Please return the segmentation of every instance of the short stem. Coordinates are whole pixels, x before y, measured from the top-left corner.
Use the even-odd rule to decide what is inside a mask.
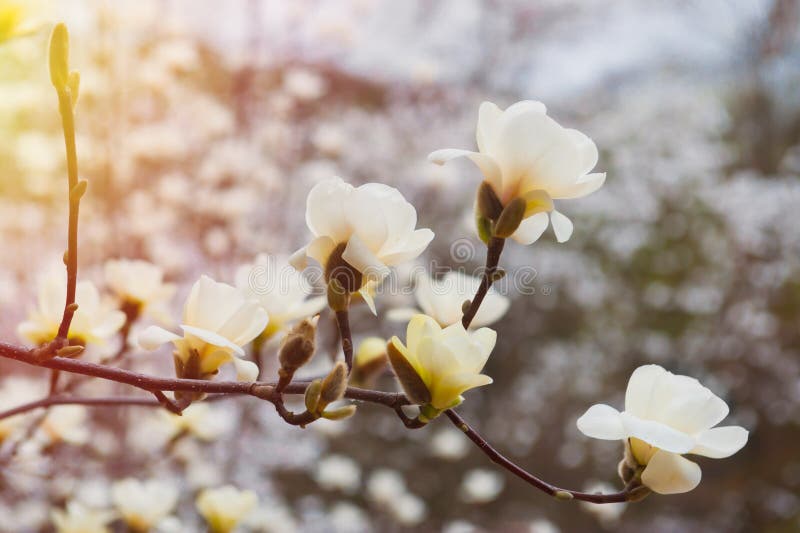
[[[485,267],[479,288],[462,318],[462,324],[464,328],[468,328],[472,322],[489,290],[494,282],[494,278],[505,243],[505,239],[497,237],[492,237],[487,246],[487,255]]]
[[[348,368],[348,372],[352,371],[353,363],[353,348],[352,335],[349,322],[349,313],[348,309],[343,309],[345,310],[336,311],[336,318],[341,339],[342,350],[343,350],[345,362]]]

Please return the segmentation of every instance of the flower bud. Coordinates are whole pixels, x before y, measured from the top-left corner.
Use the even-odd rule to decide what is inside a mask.
[[[385,367],[388,361],[386,351],[386,342],[383,338],[377,337],[368,337],[359,344],[355,354],[353,372],[351,378],[354,383],[364,384],[368,383],[380,373]]]
[[[85,350],[85,346],[76,345],[61,347],[55,354],[60,357],[70,358],[75,357],[81,354]]]
[[[346,247],[346,243],[341,243],[333,250],[329,256],[325,266],[325,277],[329,282],[336,280],[346,293],[350,293],[357,292],[361,287],[363,283],[363,278],[362,273],[351,265],[342,257]]]
[[[318,411],[323,411],[326,406],[340,399],[346,391],[348,379],[348,370],[345,362],[339,361],[330,372],[323,380],[321,384],[320,396],[317,408]]]
[[[490,220],[497,220],[503,210],[503,207],[492,186],[487,181],[483,181],[478,189],[477,196],[477,204],[478,212],[484,217]]]
[[[312,381],[306,389],[304,397],[306,410],[313,413],[317,413],[317,407],[319,402],[322,386],[322,381],[318,379],[313,381]]]
[[[322,412],[322,417],[332,421],[339,420],[343,420],[350,417],[354,415],[356,411],[356,406],[351,404],[340,408],[329,411]]]
[[[51,81],[54,87],[59,91],[63,90],[67,87],[69,80],[69,34],[65,23],[59,23],[54,27],[50,37],[49,54],[49,66]]]
[[[505,207],[497,220],[494,229],[494,235],[501,238],[505,238],[509,237],[516,231],[523,219],[526,208],[526,201],[521,198],[515,198]]]
[[[319,315],[312,318],[307,318],[295,325],[284,338],[279,349],[278,357],[281,365],[281,369],[287,373],[292,374],[298,369],[310,361],[313,356],[315,349],[315,338],[316,328],[319,317]]]

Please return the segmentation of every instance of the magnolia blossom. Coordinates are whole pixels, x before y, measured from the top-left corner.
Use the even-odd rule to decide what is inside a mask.
[[[26,13],[27,9],[24,2],[6,0],[0,1],[0,44],[10,39],[28,34],[36,29],[35,25],[26,20]]]
[[[393,337],[387,345],[390,361],[408,397],[415,403],[432,408],[429,418],[437,415],[439,411],[453,407],[464,399],[460,395],[468,389],[492,383],[492,379],[481,372],[496,342],[496,333],[488,328],[481,328],[469,334],[459,322],[442,329],[435,319],[419,313],[411,319],[407,326],[406,346],[397,337]]]
[[[263,331],[268,322],[268,315],[255,299],[248,299],[237,289],[229,285],[217,282],[203,275],[194,285],[185,304],[181,328],[184,332],[182,337],[157,326],[151,326],[140,334],[138,342],[145,349],[151,350],[167,342],[175,344],[175,362],[178,375],[185,378],[207,379],[216,373],[222,364],[232,362],[236,368],[238,380],[252,381],[257,378],[258,368],[253,362],[242,359],[245,353],[242,347],[251,341]]]
[[[264,333],[266,337],[271,337],[292,322],[318,313],[326,304],[326,297],[308,298],[312,290],[301,274],[289,265],[287,258],[263,254],[259,254],[253,264],[240,266],[235,275],[236,285],[248,297],[257,299],[269,316],[269,324]]]
[[[428,155],[431,161],[440,164],[457,157],[468,157],[477,165],[503,205],[516,198],[523,198],[527,203],[525,218],[511,237],[519,242],[527,245],[536,242],[551,222],[558,242],[569,240],[573,230],[572,222],[564,215],[554,209],[553,200],[583,197],[599,189],[605,181],[605,173],[590,173],[598,161],[598,151],[593,141],[581,132],[563,127],[547,115],[545,105],[535,101],[521,101],[503,111],[493,103],[485,102],[480,106],[476,135],[479,152],[457,149],[438,150]]]
[[[8,410],[38,399],[47,394],[47,386],[45,382],[26,377],[12,376],[4,379],[0,388],[0,411]],[[31,417],[30,412],[0,419],[0,444],[23,426]]]
[[[196,501],[196,506],[199,512],[207,522],[211,533],[228,533],[234,530],[238,524],[250,514],[258,503],[258,497],[254,492],[247,490],[241,491],[232,486],[228,485],[217,489],[207,489],[201,492]]]
[[[352,292],[359,291],[373,311],[372,296],[366,288],[382,280],[389,272],[389,267],[415,258],[420,255],[434,237],[430,229],[415,229],[417,220],[416,210],[402,195],[398,190],[383,184],[369,183],[356,188],[336,177],[319,183],[311,190],[307,199],[306,222],[315,238],[308,245],[294,254],[290,262],[299,270],[306,267],[308,257],[312,258],[326,269],[326,275],[330,276],[333,270],[347,267],[357,271],[356,286],[344,288]]]
[[[204,403],[193,403],[182,411],[181,415],[177,415],[164,410],[159,410],[159,417],[166,423],[170,439],[182,434],[191,435],[202,441],[209,442],[215,440],[232,429],[233,421],[226,410]]]
[[[416,281],[415,292],[415,298],[423,313],[433,318],[443,327],[460,321],[463,315],[462,306],[465,300],[473,298],[478,290],[481,280],[459,271],[449,271],[438,281],[426,275],[419,276]],[[499,320],[507,312],[510,301],[491,287],[470,325],[471,329],[489,325]],[[389,318],[395,320],[407,320],[411,316],[419,312],[414,309],[405,309],[401,308],[392,310],[389,314]]]
[[[114,506],[127,525],[135,531],[148,531],[171,513],[177,504],[179,495],[177,488],[168,482],[156,480],[140,481],[132,478],[128,478],[112,484],[111,495]]]
[[[163,270],[158,266],[142,260],[135,260],[122,259],[118,260],[110,260],[105,263],[105,278],[109,287],[120,299],[124,303],[135,307],[136,313],[146,311],[159,321],[166,323],[169,319],[164,308],[174,294],[176,289],[175,285],[163,281]]]
[[[107,525],[115,518],[112,512],[103,510],[101,511],[90,509],[77,502],[73,501],[68,503],[65,510],[56,509],[51,512],[52,521],[57,533],[110,533],[110,529]]]
[[[608,440],[625,440],[628,452],[626,460],[628,467],[634,470],[642,468],[641,482],[655,492],[667,494],[689,492],[699,484],[701,477],[701,467],[681,455],[692,454],[715,458],[729,457],[742,448],[748,440],[748,431],[738,426],[714,427],[728,415],[729,409],[725,402],[691,377],[675,375],[656,365],[646,365],[636,369],[629,380],[625,400],[625,410],[621,413],[612,407],[602,404],[592,406],[577,422],[579,430],[589,437]]]
[[[75,445],[81,445],[87,443],[90,438],[90,429],[87,424],[87,411],[84,406],[76,405],[65,405],[51,408],[42,422],[36,434],[37,439],[49,444],[63,442]]]
[[[111,307],[101,300],[100,294],[95,286],[89,281],[79,281],[76,286],[76,294],[75,301],[78,305],[71,322],[68,338],[87,344],[102,344],[119,330],[125,322],[126,318],[124,313]],[[57,334],[64,310],[67,287],[66,272],[60,269],[44,276],[39,280],[37,307],[29,313],[28,319],[20,324],[17,329],[18,335],[25,340],[38,345],[51,341]]]

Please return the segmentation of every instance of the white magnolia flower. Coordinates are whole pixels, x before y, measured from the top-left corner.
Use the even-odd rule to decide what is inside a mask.
[[[467,473],[462,481],[460,490],[462,499],[466,502],[471,503],[485,503],[495,500],[503,490],[505,484],[503,476],[499,473],[493,470],[481,469],[473,469]]]
[[[415,292],[415,298],[423,313],[433,318],[443,327],[453,324],[461,320],[463,313],[462,306],[464,301],[474,297],[482,280],[459,271],[449,271],[439,280],[433,279],[426,274],[419,276],[416,281]],[[482,304],[470,325],[470,330],[489,325],[499,320],[507,311],[510,304],[509,300],[491,287]],[[411,315],[418,313],[416,309],[407,309],[399,308],[391,311],[388,316],[391,320],[405,321],[409,319]]]
[[[432,411],[424,416],[431,418],[437,415],[439,411],[453,407],[464,399],[460,395],[468,389],[492,383],[492,379],[481,372],[496,342],[496,332],[485,327],[468,334],[459,321],[443,329],[433,318],[420,314],[414,316],[408,324],[405,346],[396,335],[387,345],[390,361],[399,380],[410,400],[425,407],[432,406]]]
[[[612,407],[602,404],[592,406],[577,422],[579,430],[589,437],[608,440],[626,440],[632,462],[631,468],[644,468],[641,477],[642,483],[657,493],[668,494],[689,492],[699,484],[701,477],[701,467],[681,455],[694,454],[714,458],[725,458],[739,451],[747,442],[749,432],[740,426],[713,427],[728,415],[729,409],[725,402],[691,377],[675,375],[656,365],[644,365],[635,370],[628,383],[625,401],[625,410],[621,413]]]
[[[248,297],[257,299],[269,316],[269,323],[264,335],[270,337],[284,329],[293,321],[314,315],[324,308],[326,301],[325,296],[308,298],[313,290],[300,273],[289,265],[287,258],[260,253],[253,264],[240,266],[235,275],[236,285]]]
[[[108,525],[114,518],[113,512],[102,510],[100,511],[87,508],[77,502],[73,501],[68,503],[65,510],[56,509],[51,512],[52,521],[57,533],[108,533],[111,531]]]
[[[347,457],[339,455],[331,455],[319,461],[316,466],[313,476],[316,482],[323,488],[327,490],[341,490],[348,493],[355,493],[361,483],[361,469],[355,461]]]
[[[196,508],[206,521],[212,533],[229,533],[254,510],[258,502],[258,497],[253,491],[245,490],[239,490],[232,486],[228,485],[215,489],[207,489],[201,492],[196,501]]]
[[[177,488],[170,483],[158,480],[140,481],[131,477],[114,483],[111,488],[111,498],[116,509],[127,525],[135,531],[148,531],[169,515],[177,504],[179,494]]]
[[[573,228],[572,221],[554,209],[552,200],[583,197],[599,189],[605,181],[605,173],[590,173],[598,161],[598,151],[593,141],[577,130],[564,128],[547,115],[544,104],[534,101],[521,101],[503,111],[493,103],[485,102],[480,106],[476,133],[478,152],[458,149],[439,150],[428,155],[431,161],[440,164],[457,157],[467,156],[477,165],[503,205],[518,197],[525,199],[528,205],[524,219],[512,237],[520,243],[529,244],[537,240],[548,226],[548,214],[558,241],[563,242],[570,238]]]
[[[79,281],[76,286],[75,302],[79,305],[73,316],[68,338],[88,344],[101,344],[114,335],[123,325],[126,319],[125,314],[103,302],[97,289],[90,281]],[[17,326],[17,333],[23,339],[39,346],[54,339],[57,334],[64,310],[67,288],[66,272],[62,269],[58,269],[58,273],[54,270],[39,280],[37,307],[29,313],[28,319]]]
[[[382,280],[389,272],[389,267],[415,258],[420,255],[434,237],[430,229],[415,229],[417,221],[416,211],[397,189],[379,183],[369,183],[356,188],[338,178],[333,178],[319,183],[311,190],[307,199],[306,222],[314,237],[310,244],[294,254],[290,261],[299,270],[305,268],[308,256],[327,269],[327,275],[342,267],[349,267],[357,271],[359,279],[354,281],[356,287],[344,287],[352,292],[359,291],[373,310],[371,294],[365,288]]]
[[[4,379],[0,388],[0,411],[5,411],[39,399],[47,395],[47,386],[45,382],[26,377],[11,376]],[[0,443],[22,428],[25,422],[32,417],[30,413],[27,413],[0,419]]]
[[[135,307],[137,312],[142,312],[146,311],[160,322],[166,322],[170,319],[166,313],[165,307],[174,294],[176,289],[175,285],[163,281],[163,270],[158,266],[148,262],[139,260],[118,259],[105,262],[105,278],[109,287],[119,297],[121,301]]]
[[[268,315],[256,300],[245,298],[238,289],[226,284],[217,282],[203,275],[194,285],[185,304],[182,323],[183,337],[156,326],[149,327],[140,334],[138,341],[144,349],[152,350],[167,342],[171,342],[176,346],[175,355],[176,371],[181,378],[207,379],[214,375],[222,364],[232,362],[236,368],[238,380],[252,381],[257,378],[258,368],[253,362],[242,359],[245,353],[242,347],[250,342],[264,330],[268,322]]]

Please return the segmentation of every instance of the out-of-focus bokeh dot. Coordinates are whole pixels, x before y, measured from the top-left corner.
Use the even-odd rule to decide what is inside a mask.
[[[559,122],[589,134],[601,151],[598,169],[609,174],[600,192],[560,207],[576,222],[571,241],[558,245],[550,231],[534,246],[507,245],[502,261],[509,281],[524,279],[524,292],[507,281],[498,288],[513,300],[509,313],[498,325],[499,343],[486,368],[495,384],[468,393],[461,412],[508,456],[554,484],[577,489],[615,486],[620,443],[591,441],[576,431],[575,420],[592,403],[620,406],[630,371],[649,361],[701,380],[731,405],[730,423],[748,427],[752,437],[743,451],[724,461],[700,460],[704,480],[694,492],[608,509],[553,500],[494,467],[443,419],[422,430],[408,431],[384,408],[365,406],[348,422],[321,422],[303,430],[285,425],[269,405],[244,399],[216,402],[180,430],[166,414],[140,408],[56,410],[0,471],[0,531],[51,531],[51,510],[74,501],[90,509],[112,509],[111,486],[125,478],[157,479],[178,489],[181,497],[157,531],[200,531],[202,523],[193,503],[200,489],[228,484],[257,493],[260,502],[241,531],[500,531],[743,532],[800,530],[800,252],[800,3],[796,0],[443,0],[213,0],[21,1],[33,30],[0,46],[0,335],[16,343],[16,327],[35,303],[37,278],[60,263],[66,240],[66,168],[56,98],[47,74],[47,37],[52,24],[63,19],[71,29],[71,62],[82,74],[76,122],[80,173],[89,183],[80,218],[80,276],[102,286],[106,258],[142,258],[161,266],[179,289],[171,309],[176,320],[187,289],[203,272],[232,283],[235,269],[261,253],[288,254],[306,242],[305,196],[316,181],[339,174],[354,183],[378,181],[398,187],[417,208],[421,225],[437,233],[421,264],[476,269],[485,258],[471,227],[473,196],[481,175],[466,162],[434,167],[425,156],[439,147],[473,147],[477,107],[484,99],[506,106],[521,99],[541,99]],[[5,361],[0,364],[0,410],[40,397],[46,391],[48,374]],[[360,307],[353,315],[355,337],[401,334],[403,325],[376,319]],[[152,354],[135,352],[127,364],[141,371],[172,375],[169,350]],[[40,415],[0,422],[4,451]],[[377,314],[411,302],[399,294],[381,294]],[[453,242],[466,238],[476,246],[474,255],[453,257]],[[86,395],[126,391],[105,383],[82,386]],[[331,348],[321,348],[314,364],[327,369]]]

